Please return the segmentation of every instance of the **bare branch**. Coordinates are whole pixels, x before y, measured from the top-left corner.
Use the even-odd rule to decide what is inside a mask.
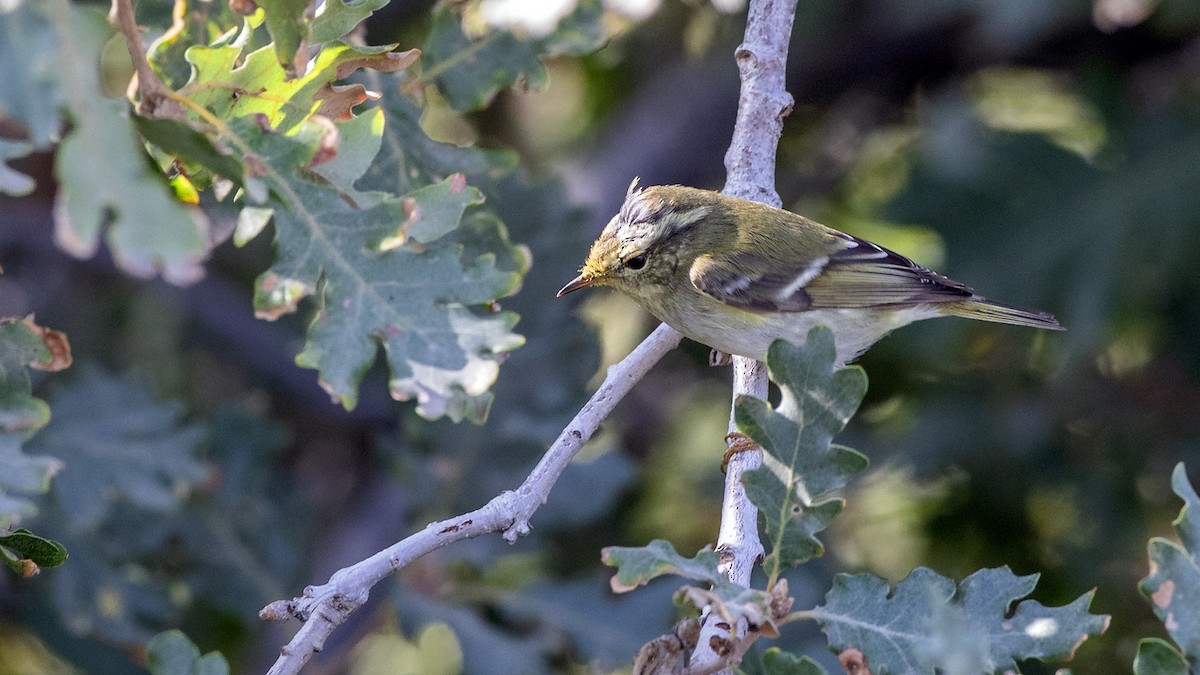
[[[139,97],[137,112],[142,115],[175,119],[184,119],[186,114],[182,106],[167,95],[171,90],[164,84],[148,63],[146,52],[141,42],[141,37],[130,0],[112,0],[109,21],[123,36],[136,73]]]
[[[530,531],[529,519],[546,500],[552,487],[574,456],[618,403],[663,355],[678,345],[682,335],[663,323],[620,363],[609,368],[604,382],[551,446],[523,483],[515,490],[501,493],[480,509],[446,520],[431,523],[422,530],[360,562],[336,572],[325,585],[307,587],[303,596],[286,601],[275,601],[260,611],[260,618],[267,620],[301,619],[306,623],[285,647],[268,673],[275,675],[295,673],[323,646],[325,639],[359,607],[366,601],[371,588],[389,575],[431,552],[454,542],[492,532],[501,532],[510,544]]]
[[[735,52],[742,84],[734,133],[726,158],[727,178],[724,194],[780,206],[781,202],[774,188],[776,150],[783,126],[783,120],[791,111],[794,99],[786,92],[785,77],[788,47],[796,4],[796,0],[751,0],[744,41]],[[743,473],[762,465],[761,449],[734,454],[728,461],[720,531],[716,549],[721,558],[722,570],[731,581],[748,587],[752,569],[764,552],[757,531],[757,509],[748,499],[742,479]],[[744,624],[733,628],[720,621],[706,620],[690,663],[692,672],[711,672],[740,660],[740,654],[718,649],[722,645],[740,645],[747,629]],[[734,357],[733,402],[742,394],[766,399],[768,388],[766,369],[763,363],[741,357]],[[732,413],[728,429],[736,431]]]

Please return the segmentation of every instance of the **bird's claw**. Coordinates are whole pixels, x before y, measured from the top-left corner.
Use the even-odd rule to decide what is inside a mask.
[[[727,445],[727,449],[724,455],[720,466],[722,473],[726,472],[729,461],[735,455],[744,452],[762,449],[759,445],[749,437],[739,432],[733,432],[725,435],[725,441]]]

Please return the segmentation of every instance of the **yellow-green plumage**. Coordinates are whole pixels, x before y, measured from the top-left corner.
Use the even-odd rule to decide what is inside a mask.
[[[559,296],[587,285],[609,285],[625,293],[660,319],[685,335],[724,352],[762,359],[770,342],[778,337],[801,343],[812,326],[821,323],[830,326],[836,337],[840,361],[852,360],[893,329],[913,321],[940,316],[954,316],[1058,330],[1062,328],[1051,314],[1018,308],[988,300],[962,284],[920,266],[892,251],[827,227],[791,212],[713,192],[680,186],[657,186],[638,190],[632,185],[623,206],[594,244],[579,276],[560,291]]]

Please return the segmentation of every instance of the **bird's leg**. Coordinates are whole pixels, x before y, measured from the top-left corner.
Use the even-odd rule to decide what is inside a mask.
[[[759,445],[749,437],[739,432],[731,432],[724,437],[727,444],[727,449],[724,455],[720,466],[723,474],[726,470],[730,459],[735,455],[744,452],[762,449]]]
[[[730,365],[732,362],[732,356],[729,354],[716,349],[711,349],[709,356],[709,365],[712,367],[721,367]]]

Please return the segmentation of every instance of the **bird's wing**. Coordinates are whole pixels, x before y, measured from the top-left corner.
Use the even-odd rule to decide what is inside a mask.
[[[827,308],[857,308],[906,306],[966,299],[973,295],[973,291],[965,285],[931,271],[892,251],[872,243],[832,230],[839,242],[828,254],[808,259],[802,265],[776,257],[743,252],[723,257],[707,255],[697,258],[690,270],[690,280],[697,289],[729,305],[752,311],[802,311]]]

